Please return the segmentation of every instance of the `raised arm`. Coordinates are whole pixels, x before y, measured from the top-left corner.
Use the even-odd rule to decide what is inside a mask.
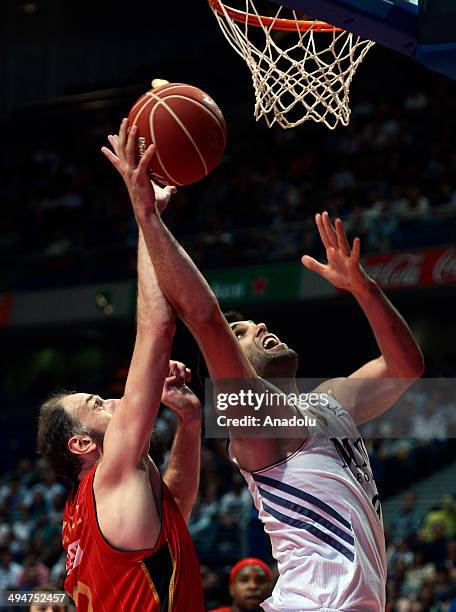
[[[337,287],[350,292],[357,301],[368,320],[380,350],[379,357],[365,364],[345,379],[336,379],[329,381],[333,394],[353,413],[355,420],[358,424],[368,421],[387,410],[408,387],[423,374],[424,363],[421,351],[406,322],[374,281],[366,274],[360,263],[360,239],[355,237],[352,249],[349,246],[341,220],[337,219],[334,227],[329,218],[328,213],[316,214],[316,222],[319,233],[326,250],[328,264],[322,264],[307,255],[303,256],[302,263],[310,270],[316,272]]]
[[[156,205],[155,193],[147,174],[147,169],[155,152],[154,146],[149,147],[137,165],[135,159],[136,127],[127,132],[127,121],[123,120],[118,137],[112,135],[109,139],[115,153],[103,146],[102,151],[122,176],[127,186],[136,218],[144,233],[145,240],[161,287],[168,300],[190,329],[203,352],[211,377],[215,379],[230,378],[251,378],[257,375],[240,348],[236,339],[225,319],[215,296],[206,281],[183,248],[179,245],[161,219],[161,207]],[[223,352],[219,349],[223,344]]]
[[[211,378],[215,380],[228,379],[257,379],[257,374],[244,354],[235,336],[222,313],[216,298],[206,281],[183,248],[179,245],[163,222],[160,215],[162,208],[156,201],[156,195],[161,189],[151,184],[147,170],[155,151],[155,146],[149,147],[139,162],[135,161],[135,148],[137,131],[134,126],[128,133],[127,120],[123,120],[118,137],[110,135],[109,139],[114,152],[104,146],[102,151],[122,176],[128,189],[137,221],[143,231],[145,240],[160,286],[170,303],[189,328],[200,347],[205,359]],[[233,441],[236,448],[235,454],[241,466],[252,471],[274,462],[282,458],[276,440],[255,438],[238,438]]]
[[[171,450],[169,462],[163,478],[186,521],[189,519],[197,494],[199,482],[201,447],[201,405],[198,399],[187,385],[191,378],[191,371],[180,362],[172,361],[171,366],[170,376],[166,378],[161,402],[171,409],[177,418],[177,426]]]
[[[149,446],[150,437],[156,418],[160,403],[164,381],[168,371],[171,346],[175,328],[175,317],[157,282],[142,235],[138,244],[138,283],[136,339],[124,394],[107,428],[103,446],[103,456],[99,470],[98,480],[119,482],[123,475],[139,468],[142,461],[146,459]]]

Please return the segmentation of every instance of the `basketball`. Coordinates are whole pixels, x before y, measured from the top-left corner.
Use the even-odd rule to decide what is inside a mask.
[[[177,83],[168,83],[146,92],[133,106],[128,117],[130,126],[136,125],[138,129],[138,158],[142,156],[150,144],[156,144],[156,152],[151,163],[150,170],[150,177],[159,183],[180,186],[192,184],[207,176],[219,163],[224,152],[226,141],[226,124],[221,110],[210,96],[194,86]]]

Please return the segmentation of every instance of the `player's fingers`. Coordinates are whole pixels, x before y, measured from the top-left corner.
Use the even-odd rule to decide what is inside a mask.
[[[322,217],[320,213],[315,214],[315,219],[318,231],[321,239],[326,250],[331,245],[324,226],[322,221]]]
[[[156,146],[154,145],[150,145],[146,150],[138,165],[138,171],[140,174],[147,173],[148,168],[151,162],[156,150]]]
[[[135,167],[135,151],[137,139],[137,126],[132,126],[129,131],[126,145],[125,150],[125,155],[127,164],[131,167]]]
[[[303,265],[308,269],[321,275],[324,276],[326,272],[326,266],[322,264],[313,258],[307,255],[304,255],[301,260]]]
[[[182,362],[177,361],[173,359],[169,361],[169,367],[172,368],[172,367],[174,368],[180,365],[182,365]]]
[[[340,262],[341,258],[341,254],[339,250],[333,247],[331,247],[327,250],[327,254],[328,262],[332,265],[338,265],[342,262]]]
[[[336,231],[338,244],[344,255],[349,256],[350,254],[350,249],[342,222],[340,218],[337,218],[335,224]]]
[[[174,361],[170,361],[170,365],[169,374],[171,376],[176,376],[178,373],[178,369],[177,362],[173,360]]]
[[[322,221],[328,238],[331,246],[336,247],[338,246],[337,239],[337,235],[335,230],[332,224],[327,211],[324,211],[322,215]]]
[[[101,151],[108,159],[112,164],[119,172],[121,171],[121,167],[119,158],[108,148],[104,146],[101,149]]]
[[[184,364],[180,363],[179,363],[177,367],[178,372],[177,373],[179,381],[183,384],[185,383],[186,375],[186,369]]]
[[[191,370],[189,368],[185,368],[186,374],[186,378],[185,382],[191,382],[192,374]]]
[[[109,135],[108,137],[108,141],[109,141],[116,155],[118,155],[118,136],[116,135]]]
[[[127,118],[124,118],[121,123],[119,131],[118,142],[118,149],[120,154],[122,154],[123,153],[127,138],[127,132],[128,122]]]
[[[163,389],[166,393],[171,387],[175,387],[178,383],[178,379],[177,377],[173,375],[174,376],[168,376],[165,380],[164,387]]]
[[[352,256],[355,261],[359,261],[360,255],[360,239],[356,236],[353,242],[352,252]]]

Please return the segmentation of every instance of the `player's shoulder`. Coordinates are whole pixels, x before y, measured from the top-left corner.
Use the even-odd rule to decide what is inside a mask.
[[[318,394],[320,397],[319,407],[328,411],[336,416],[349,412],[348,408],[344,404],[340,399],[340,390],[347,378],[342,377],[329,379],[319,384],[312,392]]]
[[[336,388],[347,379],[344,377],[339,377],[328,379],[322,382],[316,387],[313,390],[313,392],[318,393],[326,393],[334,396],[334,389],[338,389]]]
[[[321,383],[311,391],[313,393],[317,393],[323,401],[319,402],[323,405],[326,406],[333,411],[337,409],[340,411],[347,408],[338,400],[338,391],[346,379],[342,377],[338,378],[330,378]]]

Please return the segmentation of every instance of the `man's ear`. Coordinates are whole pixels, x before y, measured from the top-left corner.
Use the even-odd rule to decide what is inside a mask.
[[[71,437],[68,441],[67,445],[70,451],[75,454],[80,455],[87,454],[97,449],[95,442],[89,437],[84,435],[79,434]]]

